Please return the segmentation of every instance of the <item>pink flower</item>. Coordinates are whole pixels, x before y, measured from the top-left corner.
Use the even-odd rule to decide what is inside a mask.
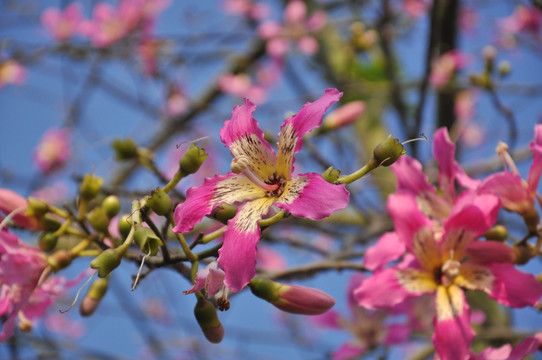
[[[317,42],[312,33],[319,31],[325,26],[326,20],[325,12],[319,11],[314,12],[310,18],[307,18],[307,8],[305,3],[300,0],[292,0],[287,5],[284,11],[284,24],[282,25],[272,21],[263,22],[258,29],[259,35],[264,39],[268,40],[267,47],[267,52],[271,57],[278,58],[282,58],[288,50],[290,39],[296,41],[299,50],[305,54],[311,55],[317,52],[319,47]]]
[[[431,5],[431,0],[402,0],[403,4],[403,8],[406,13],[415,18],[419,18],[426,14],[428,9]]]
[[[67,129],[57,129],[51,128],[44,133],[40,142],[37,146],[34,152],[34,163],[43,173],[47,174],[59,169],[65,165],[71,154],[71,150],[69,140],[69,133]]]
[[[323,123],[323,127],[327,129],[333,129],[341,127],[352,123],[359,119],[365,112],[366,106],[363,101],[352,101],[338,108],[325,117]]]
[[[21,85],[26,79],[26,71],[24,67],[20,63],[12,59],[8,60],[0,63],[0,89],[6,84],[10,84]]]
[[[200,290],[205,289],[205,293],[207,298],[211,298],[217,294],[223,287],[225,275],[223,270],[217,268],[218,266],[216,262],[212,262],[204,268],[198,271],[196,277],[195,282],[191,288],[183,292],[183,294],[190,294]]]
[[[255,2],[251,0],[224,0],[223,4],[224,10],[228,13],[235,15],[241,15],[255,20],[264,18],[268,16],[270,12],[270,8],[266,4],[262,2]]]
[[[38,219],[32,216],[27,215],[26,212],[28,205],[28,201],[24,198],[16,193],[8,189],[0,188],[0,212],[4,213],[6,216],[11,214],[11,218],[14,223],[22,227],[37,230],[42,229]]]
[[[222,91],[233,96],[250,98],[254,103],[259,104],[264,102],[267,97],[267,93],[270,87],[277,82],[281,72],[281,65],[277,62],[272,62],[272,63],[262,67],[256,72],[256,78],[254,82],[246,73],[236,74],[227,74],[219,76],[219,86]]]
[[[499,348],[488,347],[478,355],[473,353],[469,358],[469,360],[516,360],[525,359],[529,355],[535,353],[540,345],[539,340],[535,337],[528,337],[523,341],[517,344],[513,349],[511,345],[507,344],[504,345]]]
[[[168,90],[167,99],[164,108],[165,115],[169,117],[174,117],[185,113],[188,111],[190,103],[183,90],[179,85],[172,84],[168,86]]]
[[[283,270],[287,267],[286,260],[282,254],[276,250],[269,246],[259,246],[258,253],[257,251],[256,258],[257,262],[262,269],[274,271]]]
[[[252,115],[256,106],[246,98],[243,105],[234,107],[231,119],[226,121],[220,132],[221,139],[230,150],[234,158],[231,165],[233,172],[206,179],[202,185],[188,190],[186,201],[178,206],[175,211],[175,232],[183,233],[192,230],[195,224],[221,204],[243,203],[238,209],[236,216],[228,222],[228,226],[224,233],[224,241],[219,253],[218,263],[225,273],[225,284],[233,291],[240,291],[255,274],[255,261],[256,245],[260,237],[259,220],[270,212],[274,206],[294,215],[316,220],[324,218],[347,205],[349,195],[344,185],[334,185],[327,182],[318,173],[308,173],[292,178],[294,155],[302,148],[302,136],[320,125],[325,111],[343,95],[337,89],[328,89],[322,97],[314,102],[305,104],[297,114],[284,121],[278,136],[278,155],[273,151]]]
[[[43,25],[57,41],[64,42],[68,40],[78,32],[82,20],[81,11],[81,6],[79,3],[73,2],[62,11],[55,8],[49,8],[45,9],[41,16],[41,21]]]
[[[442,55],[433,63],[432,70],[430,76],[430,81],[431,85],[437,89],[441,89],[450,82],[454,73],[462,68],[467,64],[468,60],[467,56],[457,51],[453,50],[446,53]]]
[[[529,33],[536,36],[540,32],[542,17],[542,13],[537,7],[529,7],[522,5],[518,5],[512,15],[500,20],[499,25],[503,31],[512,34],[525,33]]]

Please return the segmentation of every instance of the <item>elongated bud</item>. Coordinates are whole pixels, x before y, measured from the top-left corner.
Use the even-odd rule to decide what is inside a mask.
[[[103,278],[101,279],[96,279],[92,284],[89,289],[80,306],[80,314],[83,316],[89,316],[93,314],[97,308],[101,301],[101,300],[105,295],[107,291],[108,287],[108,278]]]
[[[527,263],[532,259],[534,254],[533,254],[532,250],[528,247],[523,245],[518,245],[520,246],[515,246],[513,247],[515,251],[514,264],[521,265],[523,265]]]
[[[63,249],[59,249],[52,254],[47,258],[47,263],[52,268],[54,272],[58,272],[60,270],[65,268],[71,264],[73,257],[71,253],[67,250]]]
[[[194,313],[195,317],[207,340],[213,343],[220,343],[224,336],[224,329],[217,315],[216,309],[212,303],[202,298],[198,300],[194,309]]]
[[[45,251],[49,251],[55,248],[56,245],[58,240],[58,236],[57,236],[52,233],[44,233],[39,240],[38,244],[41,250]]]
[[[120,202],[118,197],[114,195],[108,195],[102,202],[102,206],[108,218],[110,219],[117,215],[120,211],[121,205],[120,207]]]
[[[92,227],[98,231],[103,233],[107,233],[110,220],[106,213],[105,209],[101,207],[96,207],[88,213],[87,218]]]
[[[98,275],[100,278],[104,278],[108,276],[112,271],[120,265],[122,259],[122,255],[114,249],[107,249],[91,261],[90,266],[94,269],[98,270]]]
[[[493,70],[497,53],[497,51],[495,47],[490,45],[483,47],[482,54],[483,58],[484,56],[485,64],[485,69],[487,73],[491,73]]]
[[[340,170],[336,169],[332,167],[327,168],[322,175],[323,179],[330,183],[335,183],[338,179],[340,175]]]
[[[485,236],[487,240],[504,242],[508,237],[508,234],[507,229],[504,225],[498,225],[494,226],[485,233]]]
[[[80,186],[80,197],[86,200],[90,200],[94,198],[98,195],[100,189],[103,182],[103,180],[101,177],[95,176],[92,174],[86,174],[84,177],[82,182]]]
[[[307,315],[316,315],[321,314],[329,310],[335,304],[335,300],[328,294],[318,289],[296,285],[283,284],[261,277],[254,277],[249,284],[253,294],[269,302],[281,310],[289,313]]]
[[[116,160],[126,160],[136,158],[138,154],[138,150],[136,145],[132,139],[128,138],[123,140],[121,139],[115,139],[112,144],[112,147],[115,152]]]
[[[134,240],[140,248],[143,253],[148,254],[150,251],[150,255],[153,256],[157,254],[159,247],[163,245],[163,243],[161,240],[150,228],[141,227],[136,230],[134,236]]]
[[[48,204],[44,201],[36,198],[30,197],[28,199],[28,206],[26,212],[27,215],[35,216],[37,217],[41,217],[45,215],[49,210],[49,208]]]
[[[351,124],[361,117],[365,111],[366,107],[365,103],[362,101],[353,101],[349,103],[341,106],[327,115],[324,119],[322,125],[324,129],[334,129]]]
[[[390,134],[387,139],[375,147],[373,154],[373,160],[379,165],[386,167],[392,165],[398,158],[406,153],[404,146],[400,143],[398,139],[392,138]]]
[[[147,201],[147,206],[154,212],[159,215],[164,215],[168,214],[171,210],[173,205],[172,201],[165,191],[160,187],[159,187],[152,191],[148,200]]]
[[[123,214],[119,220],[118,225],[118,229],[123,238],[126,238],[130,232],[132,227],[132,224],[128,221],[129,215],[127,214]]]
[[[195,144],[191,144],[191,145],[186,151],[180,161],[180,168],[182,172],[186,175],[196,173],[205,160],[207,159],[208,155],[203,148],[198,148]]]

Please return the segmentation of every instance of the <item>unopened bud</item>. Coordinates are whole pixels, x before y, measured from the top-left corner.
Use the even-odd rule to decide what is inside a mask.
[[[101,300],[105,295],[108,288],[108,281],[107,277],[102,279],[96,279],[92,284],[89,289],[80,306],[80,314],[83,316],[89,316],[93,314],[99,305]]]
[[[38,244],[40,249],[44,251],[49,251],[55,248],[56,245],[58,240],[58,236],[57,236],[52,233],[44,233],[39,240]]]
[[[531,233],[535,233],[537,231],[537,227],[540,221],[540,218],[538,213],[535,207],[531,205],[527,210],[522,212],[521,214],[528,229]]]
[[[485,233],[486,240],[487,239],[493,241],[499,241],[503,242],[504,241],[508,238],[508,234],[507,229],[504,225],[498,225],[494,226]]]
[[[96,207],[88,213],[87,218],[92,227],[96,230],[103,233],[107,233],[110,220],[106,213],[105,209],[101,207]]]
[[[255,295],[269,302],[281,310],[290,313],[308,315],[316,315],[321,314],[329,310],[335,304],[335,300],[328,294],[320,290],[313,288],[303,286],[283,284],[267,279],[260,277],[255,277],[249,283],[251,290]]]
[[[512,68],[512,66],[510,62],[505,60],[503,61],[501,61],[498,66],[499,74],[500,77],[503,77],[509,74]]]
[[[48,204],[44,201],[40,199],[29,197],[28,200],[28,206],[26,212],[27,215],[33,215],[31,216],[41,217],[45,215],[49,210],[49,208]]]
[[[61,224],[59,220],[55,217],[48,213],[40,220],[41,226],[45,231],[53,232],[57,230],[61,227]]]
[[[389,166],[399,159],[399,157],[405,154],[406,150],[402,144],[401,144],[398,139],[392,138],[390,134],[387,139],[375,147],[373,154],[373,159],[377,165],[384,166]]]
[[[22,227],[34,229],[36,230],[41,228],[40,220],[33,216],[25,213],[28,208],[28,203],[27,199],[8,189],[0,188],[0,212],[2,212],[6,215],[11,214],[11,218],[14,223]]]
[[[173,205],[172,201],[166,192],[160,187],[159,187],[152,191],[149,198],[146,203],[149,208],[154,212],[159,215],[164,215],[168,214],[171,210]]]
[[[120,265],[122,259],[122,255],[114,249],[107,249],[91,261],[90,266],[94,269],[98,270],[98,275],[100,278],[104,278],[108,276],[112,271]]]
[[[59,249],[52,254],[47,258],[47,264],[52,268],[54,272],[58,272],[60,270],[65,268],[71,264],[73,257],[71,253],[67,250],[63,249]]]
[[[203,148],[198,148],[195,144],[191,144],[191,146],[187,149],[185,153],[182,157],[180,161],[180,168],[182,172],[186,175],[196,173],[205,160],[207,159],[208,155]]]
[[[518,245],[520,246],[514,246],[515,254],[514,260],[514,264],[521,265],[523,265],[527,263],[532,259],[533,255],[533,254],[532,250],[528,247],[523,245]]]
[[[338,108],[330,113],[324,118],[323,123],[323,127],[326,129],[334,129],[351,124],[361,117],[365,111],[366,107],[365,103],[362,101],[353,101]]]
[[[117,215],[119,212],[121,207],[120,206],[120,202],[118,197],[114,195],[108,195],[102,202],[102,207],[103,207],[108,218],[110,219]]]
[[[496,48],[494,46],[488,45],[483,48],[482,53],[483,58],[484,56],[485,62],[485,70],[487,74],[489,74],[493,71],[497,52]]]
[[[163,245],[163,243],[161,240],[150,228],[141,227],[135,231],[134,238],[135,243],[138,245],[143,253],[148,254],[150,251],[150,255],[153,256],[157,254],[159,247]]]
[[[323,179],[330,183],[335,183],[338,179],[340,175],[340,170],[336,169],[332,167],[330,167],[322,173],[322,175]]]
[[[212,213],[213,218],[225,224],[236,215],[237,210],[237,206],[226,204],[221,204],[214,209]]]
[[[126,238],[130,232],[132,227],[132,224],[128,221],[129,215],[127,214],[123,214],[119,220],[118,225],[118,229],[123,238]]]
[[[216,309],[212,303],[202,298],[198,300],[194,309],[194,313],[195,317],[207,340],[213,343],[220,343],[224,336],[224,329],[217,315]]]
[[[118,160],[126,160],[136,158],[138,154],[138,150],[136,145],[131,138],[127,138],[123,140],[119,139],[115,139],[112,144],[112,147],[115,152],[116,158]]]
[[[84,177],[82,182],[80,186],[80,197],[86,200],[90,200],[94,198],[98,195],[100,189],[103,182],[103,180],[101,177],[95,176],[92,174],[88,174],[84,176]]]

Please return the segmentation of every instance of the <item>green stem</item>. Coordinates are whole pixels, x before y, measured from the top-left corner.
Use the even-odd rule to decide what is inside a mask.
[[[189,260],[189,261],[193,263],[198,260],[198,258],[191,250],[185,239],[182,234],[175,233],[175,235],[182,249]],[[171,212],[167,214],[168,221],[172,224],[172,227],[175,223]]]
[[[259,221],[259,225],[260,227],[264,227],[269,226],[277,222],[282,219],[285,215],[285,211],[284,210],[280,210],[271,217],[266,219],[261,220]]]
[[[378,166],[374,160],[375,159],[371,159],[368,163],[354,173],[340,177],[336,182],[336,184],[349,184],[361,178],[371,171],[377,168]]]
[[[202,237],[199,242],[202,244],[206,244],[215,239],[221,236],[227,227],[228,226],[224,226]]]
[[[164,186],[163,190],[167,193],[171,191],[180,181],[184,176],[185,176],[180,168],[179,169],[175,174],[171,180]]]

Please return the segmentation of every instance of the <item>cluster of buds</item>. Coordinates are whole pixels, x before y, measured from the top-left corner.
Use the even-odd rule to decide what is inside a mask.
[[[484,61],[484,69],[481,73],[475,74],[471,74],[469,77],[471,84],[490,90],[494,88],[494,80],[495,70],[497,70],[497,76],[501,79],[508,75],[512,69],[512,66],[510,62],[505,60],[501,61],[497,66],[497,69],[495,69],[497,51],[495,47],[491,46],[487,46],[482,50],[482,54]]]
[[[358,50],[365,51],[371,48],[375,44],[378,39],[378,34],[376,30],[372,29],[366,29],[364,24],[361,22],[355,22],[350,26],[351,37],[350,42],[354,49]]]

